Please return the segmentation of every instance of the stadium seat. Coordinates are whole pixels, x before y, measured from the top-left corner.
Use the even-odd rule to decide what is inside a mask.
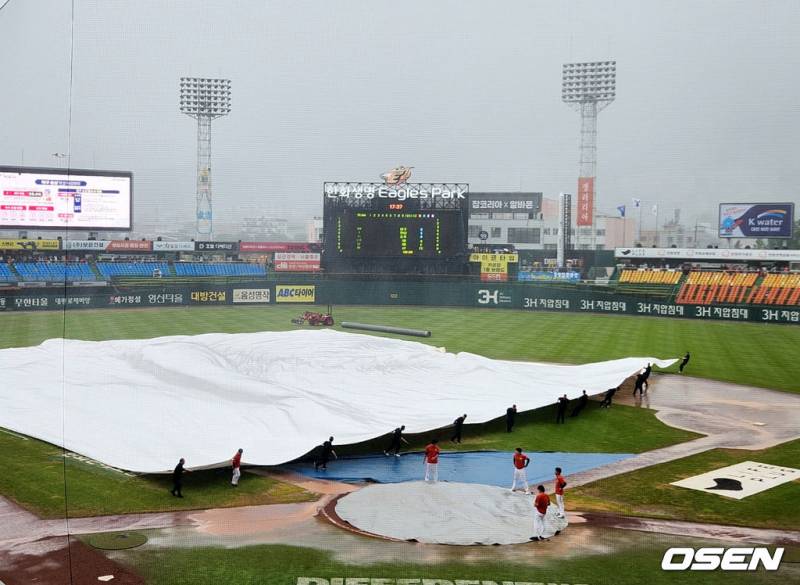
[[[266,272],[263,266],[255,264],[242,262],[206,263],[177,262],[174,264],[176,275],[180,276],[199,277],[265,276]]]
[[[14,265],[16,270],[24,281],[45,281],[49,282],[78,281],[91,281],[96,280],[96,277],[88,264],[75,262],[55,262],[51,263],[43,262],[19,262]]]
[[[96,265],[99,272],[104,278],[127,277],[152,277],[155,270],[159,270],[163,277],[171,274],[168,263],[164,262],[98,262]]]
[[[13,273],[10,267],[5,263],[0,263],[0,282],[14,282],[19,279]]]
[[[679,271],[666,269],[664,270],[658,269],[624,269],[620,275],[619,282],[625,284],[649,284],[675,286],[680,280],[683,274]]]

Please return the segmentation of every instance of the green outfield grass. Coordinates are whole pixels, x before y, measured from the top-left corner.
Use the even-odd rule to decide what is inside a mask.
[[[336,562],[328,553],[314,549],[275,545],[230,549],[208,548],[199,549],[135,550],[120,556],[131,569],[143,576],[148,585],[218,585],[222,583],[296,585],[299,577],[343,578],[356,577],[395,579],[419,579],[411,582],[418,585],[422,579],[437,579],[474,584],[484,580],[497,583],[510,582],[605,585],[779,585],[791,582],[799,573],[793,566],[785,564],[776,572],[731,573],[720,572],[663,572],[660,563],[667,546],[630,548],[610,554],[560,558],[544,561],[538,566],[504,562],[475,560],[474,549],[471,562],[446,561],[454,556],[443,554],[428,564],[390,563],[359,565]],[[537,547],[560,547],[557,537],[548,542],[517,547],[520,559],[537,554]],[[684,543],[683,546],[704,546],[700,543]],[[648,542],[645,535],[641,542]],[[717,543],[705,546],[721,546]]]
[[[692,352],[692,360],[686,371],[690,375],[796,392],[800,391],[800,362],[785,348],[800,347],[800,327],[773,325],[605,315],[563,314],[504,310],[416,307],[334,307],[336,321],[353,320],[433,330],[433,337],[417,341],[446,347],[450,351],[469,351],[493,358],[571,363],[583,363],[631,356],[678,357],[688,350]],[[126,310],[118,309],[57,312],[0,314],[0,348],[34,345],[48,338],[65,336],[73,339],[99,340],[213,332],[244,332],[293,329],[290,318],[311,307],[299,305],[258,307],[200,307]]]
[[[454,444],[449,441],[452,434],[452,427],[413,435],[404,435],[410,445],[404,445],[403,450],[423,449],[433,435],[441,438],[441,448],[449,451],[490,450],[513,451],[517,446],[529,451],[550,451],[616,453],[639,453],[694,439],[702,435],[670,427],[660,422],[655,415],[655,411],[616,404],[610,409],[600,409],[598,401],[591,401],[577,418],[567,417],[566,424],[555,424],[556,407],[552,406],[518,414],[513,433],[507,434],[504,417],[483,424],[465,425],[462,444]],[[381,438],[351,446],[336,447],[338,455],[347,455],[379,452],[388,447],[391,438],[389,434]]]
[[[800,481],[791,482],[741,500],[734,500],[711,494],[669,485],[672,482],[744,461],[753,461],[796,468],[800,462],[800,439],[760,451],[719,449],[601,480],[571,490],[567,496],[569,508],[584,511],[614,512],[626,515],[665,518],[676,520],[795,530],[800,530]]]
[[[67,457],[66,478],[70,516],[82,516],[306,501],[315,497],[291,485],[247,474],[238,490],[229,489],[229,470],[199,472],[185,476],[184,499],[173,498],[168,493],[171,484],[167,476],[130,477],[115,471]],[[640,452],[692,439],[699,435],[666,426],[656,419],[652,411],[617,405],[610,409],[599,409],[597,402],[591,402],[579,418],[571,419],[564,425],[555,425],[555,410],[550,407],[520,414],[513,433],[506,433],[504,419],[480,425],[466,425],[463,442],[460,446],[443,441],[444,450],[493,449],[511,451],[519,445],[527,450],[589,452]],[[32,439],[25,439],[0,431],[0,492],[43,517],[59,517],[65,514],[63,479],[62,451],[54,446]],[[379,452],[386,447],[386,437],[352,446],[337,446],[338,455]],[[432,433],[407,436],[411,444],[407,449],[422,448]],[[447,439],[448,428],[440,433]]]
[[[61,449],[33,439],[26,440],[0,431],[0,493],[41,517],[47,518],[72,517],[213,508],[247,505],[300,502],[316,500],[317,496],[293,485],[267,478],[244,473],[239,488],[230,487],[230,472],[226,469],[197,472],[185,475],[182,500],[169,494],[172,485],[170,476],[132,476],[69,457],[63,458]]]

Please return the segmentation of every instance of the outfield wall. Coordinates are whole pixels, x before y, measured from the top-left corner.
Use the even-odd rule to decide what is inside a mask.
[[[357,281],[319,280],[312,282],[289,278],[278,283],[264,280],[231,284],[198,284],[86,287],[68,287],[0,290],[0,311],[55,310],[90,308],[122,308],[212,305],[238,305],[309,304],[401,306],[441,306],[564,312],[640,315],[681,318],[800,324],[800,307],[786,308],[770,306],[716,305],[690,305],[667,302],[662,298],[622,294],[575,287],[563,287],[533,283],[500,284],[453,282],[418,282],[371,280]]]

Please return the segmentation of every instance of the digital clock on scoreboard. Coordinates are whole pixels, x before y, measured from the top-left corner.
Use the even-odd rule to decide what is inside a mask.
[[[378,210],[352,209],[338,209],[330,228],[334,231],[325,252],[344,257],[395,257],[418,258],[443,258],[464,253],[465,239],[463,217],[458,211],[437,209],[425,210],[410,210],[400,203],[395,203]]]

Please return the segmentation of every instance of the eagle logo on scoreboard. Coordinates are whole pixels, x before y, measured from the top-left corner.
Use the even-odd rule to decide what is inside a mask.
[[[400,165],[381,175],[381,177],[387,185],[397,185],[406,183],[410,179],[412,170],[415,167],[407,167]]]

